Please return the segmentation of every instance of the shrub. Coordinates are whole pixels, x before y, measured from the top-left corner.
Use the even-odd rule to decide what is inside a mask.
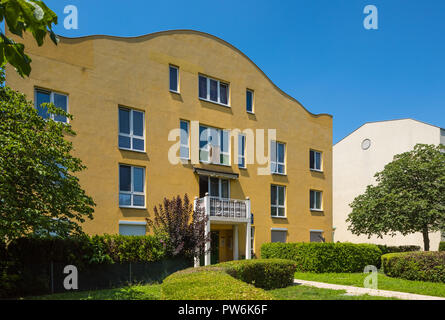
[[[420,251],[421,249],[421,247],[416,245],[411,245],[393,246],[381,245],[377,244],[383,255],[384,254],[392,253],[407,252]]]
[[[161,288],[161,299],[164,300],[272,300],[273,298],[270,294],[262,289],[253,286],[236,279],[224,272],[224,269],[218,268],[201,267],[184,270],[177,272],[164,279]]]
[[[410,280],[437,282],[445,282],[445,252],[409,252],[407,253],[395,253],[387,254],[382,256],[382,265],[384,273],[388,276]]]
[[[233,277],[242,281],[253,285],[256,287],[268,290],[278,288],[287,287],[293,283],[294,275],[297,267],[295,261],[280,259],[254,259],[252,260],[243,260],[227,262],[216,265],[218,267],[224,268],[227,273]]]
[[[439,247],[438,251],[445,251],[445,241],[442,241],[439,243]]]
[[[267,243],[262,245],[261,250],[261,258],[274,258],[287,259],[295,261],[299,272],[315,272],[319,273],[334,272],[338,273],[349,272],[361,272],[368,265],[373,265],[378,266],[380,262],[381,251],[376,245],[366,244],[338,243]]]

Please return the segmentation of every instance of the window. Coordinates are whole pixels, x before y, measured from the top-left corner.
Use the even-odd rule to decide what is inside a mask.
[[[251,234],[250,240],[251,252],[251,256],[253,259],[254,255],[254,250],[255,252],[254,243],[254,239],[255,227],[251,227],[251,231],[250,236]]]
[[[272,229],[271,232],[271,242],[277,242],[286,243],[287,234],[287,230],[285,229]]]
[[[277,174],[285,174],[285,144],[274,141],[271,141],[271,148],[270,152],[271,162],[271,172]]]
[[[253,106],[254,92],[251,90],[247,89],[246,92],[246,111],[250,113],[253,113]]]
[[[119,221],[119,233],[120,235],[133,236],[142,236],[146,234],[146,222],[140,221]]]
[[[212,177],[209,177],[208,184],[209,182],[209,195],[212,197],[216,197],[226,199],[230,198],[230,185],[229,180]]]
[[[41,106],[42,103],[53,103],[56,107],[60,108],[66,112],[68,112],[68,96],[66,95],[50,91],[39,89],[35,89],[35,104],[39,115],[45,119],[49,118],[59,122],[67,123],[68,121],[66,116],[61,115],[49,114],[46,107]]]
[[[179,93],[179,68],[175,66],[170,65],[169,68],[169,87],[170,91],[172,91],[176,93]]]
[[[144,152],[145,150],[145,143],[144,116],[144,112],[138,111],[131,109],[119,107],[119,129],[118,144],[120,149],[124,149],[128,150]]]
[[[201,125],[199,129],[200,133],[200,139],[199,143],[200,147],[200,161],[207,163],[219,164],[226,165],[230,165],[230,158],[229,131],[203,126]]]
[[[238,166],[241,168],[246,168],[245,156],[246,140],[246,136],[242,134],[241,133],[238,137]]]
[[[274,217],[285,217],[285,186],[272,185],[271,188],[271,216]]]
[[[323,231],[321,230],[311,230],[310,233],[310,242],[325,242],[325,238],[323,236]]]
[[[321,211],[322,203],[322,192],[318,191],[310,190],[310,210]]]
[[[322,156],[321,152],[310,150],[310,169],[313,170],[317,171],[321,171],[321,166]]]
[[[180,131],[181,129],[180,136],[180,158],[184,159],[188,159],[190,158],[190,154],[189,149],[190,151],[189,142],[189,122],[181,119],[180,124]]]
[[[225,105],[228,105],[229,95],[229,85],[226,83],[200,75],[198,84],[199,88],[199,98],[202,99],[218,103]]]
[[[124,207],[145,208],[145,168],[126,165],[119,165],[119,206]]]

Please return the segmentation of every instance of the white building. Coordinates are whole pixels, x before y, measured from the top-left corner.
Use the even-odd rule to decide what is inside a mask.
[[[375,173],[383,170],[384,166],[393,160],[394,155],[412,150],[417,143],[432,144],[445,144],[445,129],[411,119],[394,120],[366,123],[334,145],[333,150],[333,215],[334,241],[360,243],[370,243],[391,245],[395,246],[402,245],[419,245],[423,249],[423,238],[421,233],[404,236],[400,234],[393,237],[385,236],[381,239],[374,236],[368,239],[366,235],[357,236],[348,231],[346,220],[351,210],[349,206],[355,197],[365,192],[367,185],[375,184]],[[430,250],[437,250],[441,237],[440,232],[430,233]]]

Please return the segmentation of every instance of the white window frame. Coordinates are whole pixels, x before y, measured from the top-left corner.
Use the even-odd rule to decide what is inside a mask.
[[[254,106],[254,90],[248,89],[246,89],[246,112],[252,114],[256,113],[253,111],[255,111]],[[252,110],[251,111],[247,110],[247,93],[250,92],[252,96],[251,103],[252,103],[251,108]]]
[[[187,125],[187,145],[183,144],[181,137],[183,135],[180,135],[180,149],[183,147],[188,149],[188,154],[187,158],[182,157],[181,154],[181,149],[179,152],[180,159],[189,160],[190,158],[190,122],[187,120],[180,119],[180,128],[178,128],[182,131],[181,127],[181,123],[186,123]]]
[[[207,132],[207,142],[205,146],[199,148],[200,152],[199,156],[200,162],[208,164],[212,164],[226,166],[231,166],[231,141],[230,134],[229,130],[221,129],[200,124],[199,127],[204,127]],[[210,156],[210,147],[209,138],[211,135],[211,130],[216,130],[218,138],[218,142],[217,146],[219,147],[219,152],[220,156],[218,162],[212,162]],[[221,134],[226,133],[228,138],[227,140],[228,144],[227,148],[228,148],[226,152],[222,150],[221,145]],[[228,164],[221,163],[221,155],[226,156],[229,158]],[[207,160],[201,158],[201,150],[207,152]],[[198,143],[201,143],[200,139],[201,131],[199,130],[200,134],[199,135],[199,139]]]
[[[312,207],[312,205],[310,202],[310,210],[313,211],[323,211],[323,192],[319,190],[310,189],[310,195],[313,191],[314,192],[314,196],[315,204],[317,203],[317,194],[320,198],[320,208],[316,208]],[[309,197],[309,201],[310,199],[312,197]]]
[[[246,162],[246,157],[245,153],[246,149],[246,145],[247,139],[245,134],[239,134],[238,137],[238,167],[241,168],[245,169],[247,165]],[[240,136],[244,142],[244,149],[240,144]],[[241,165],[242,162],[245,164],[243,165]],[[240,159],[245,160],[243,161],[239,161],[241,160]],[[241,151],[241,155],[240,153]]]
[[[179,73],[179,67],[171,64],[169,64],[169,91],[175,93],[180,93]],[[171,77],[170,70],[171,68],[176,69],[176,72],[177,90],[174,90],[170,88],[170,84],[171,80],[170,75]]]
[[[313,152],[314,154],[314,163],[310,163],[310,170],[313,171],[322,172],[323,170],[323,153],[321,151],[313,150],[315,149],[310,149],[310,153]],[[316,155],[319,154],[320,156],[320,168],[316,168]]]
[[[270,152],[271,174],[275,174],[282,175],[286,175],[286,144],[275,140],[271,140],[271,146],[270,146],[272,149],[272,143],[275,143],[275,159],[276,160],[272,159],[272,152]],[[283,162],[279,162],[278,159],[278,153],[279,147],[278,149],[279,144],[284,146],[283,151],[284,152],[283,157]],[[278,172],[278,165],[282,165],[284,169],[283,172]],[[275,171],[272,171],[273,164],[275,164]]]
[[[37,91],[48,93],[50,96],[50,103],[54,104],[54,94],[56,94],[61,95],[66,97],[67,104],[67,108],[66,112],[69,113],[69,95],[67,94],[56,91],[35,87],[34,90],[34,96],[35,102],[34,104],[36,109],[41,106],[37,106]],[[49,117],[48,118],[54,121],[62,123],[67,123],[68,125],[70,119],[67,116],[65,122],[61,121],[58,121],[54,119],[55,114],[50,113],[48,112]]]
[[[198,77],[198,95],[199,99],[205,101],[218,104],[223,106],[230,107],[230,84],[227,82],[218,80],[201,74],[199,74]],[[202,77],[206,79],[206,87],[207,91],[206,94],[206,98],[200,97],[199,94],[199,77]],[[211,100],[210,97],[210,80],[216,81],[217,83],[217,101]],[[220,84],[223,84],[227,86],[227,104],[222,102],[221,103]]]
[[[119,178],[118,176],[119,182],[118,181],[119,189],[119,196],[122,192],[122,194],[126,194],[130,195],[131,203],[130,205],[121,205],[119,200],[119,207],[122,208],[146,209],[146,182],[145,184],[146,178],[146,168],[144,167],[131,165],[123,163],[119,163]],[[130,182],[131,190],[129,191],[121,191],[120,188],[120,166],[128,166],[131,168],[130,172],[131,184]],[[142,168],[144,171],[144,176],[143,183],[144,190],[145,191],[141,192],[134,191],[134,183],[133,179],[134,175],[133,172],[135,167],[138,168]],[[133,202],[134,195],[144,196],[144,206],[137,206],[133,205],[134,200]]]
[[[121,109],[125,110],[130,111],[130,119],[129,117],[130,125],[130,134],[123,133],[119,132],[118,133],[118,137],[121,136],[130,138],[130,148],[127,148],[119,146],[119,139],[118,142],[118,148],[122,150],[132,151],[136,152],[145,153],[146,151],[146,142],[145,137],[146,133],[145,116],[145,112],[140,110],[134,109],[127,107],[123,106],[119,106],[118,109],[118,131],[119,131],[120,122],[119,115],[119,110]],[[143,117],[142,121],[143,125],[143,136],[139,136],[134,134],[133,131],[133,112],[138,112],[142,113]],[[138,150],[133,148],[133,138],[144,140],[143,141],[144,150]]]
[[[286,186],[281,185],[271,184],[270,192],[272,193],[272,187],[276,187],[277,188],[276,197],[276,204],[270,204],[271,210],[271,217],[276,218],[285,218],[287,217],[286,208],[286,203],[287,199],[286,192]],[[279,205],[278,203],[279,195],[278,197],[279,191],[278,193],[278,188],[283,188],[284,190],[284,201],[283,205]],[[282,216],[278,215],[279,209],[279,208],[283,208],[284,214],[284,216]],[[273,215],[272,212],[272,208],[276,208],[276,215]]]

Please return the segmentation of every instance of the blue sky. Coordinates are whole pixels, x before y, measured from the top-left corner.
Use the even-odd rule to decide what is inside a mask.
[[[231,43],[246,54],[284,91],[298,100],[313,113],[328,113],[334,116],[333,142],[336,142],[365,122],[410,117],[445,128],[445,0],[328,0],[260,1],[243,0],[207,1],[196,0],[168,1],[130,0],[126,1],[106,0],[45,0],[46,4],[59,15],[59,24],[56,28],[56,33],[70,37],[97,34],[121,36],[135,36],[158,31],[173,29],[193,29],[213,34]],[[379,30],[367,30],[363,27],[364,7],[370,4],[378,7]],[[79,23],[77,30],[67,30],[63,28],[64,7],[71,4],[78,7]]]

